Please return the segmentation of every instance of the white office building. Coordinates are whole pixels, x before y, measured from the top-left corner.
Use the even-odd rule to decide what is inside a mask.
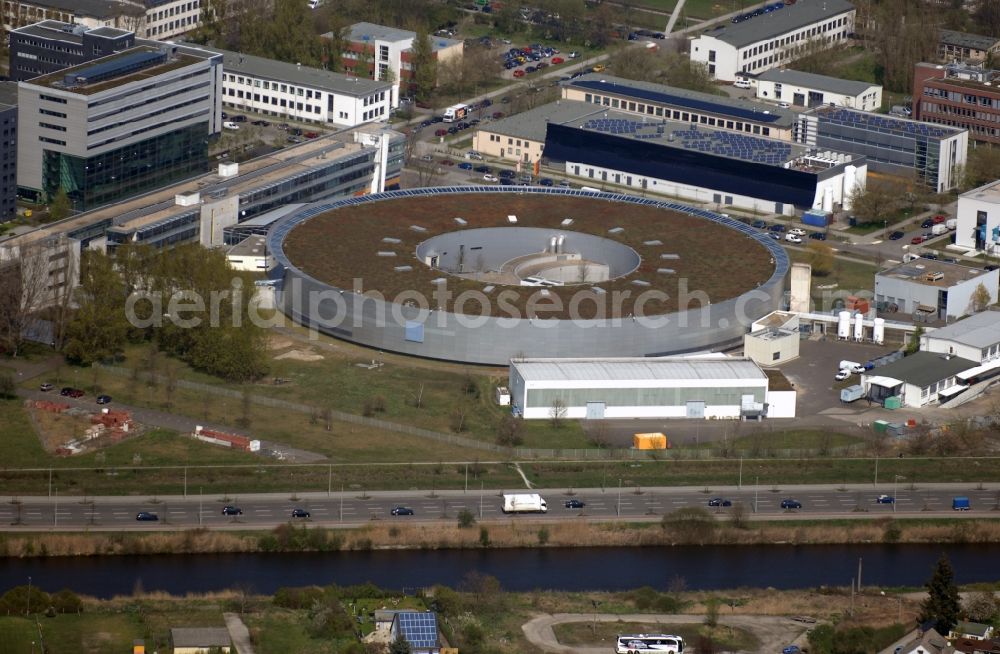
[[[956,319],[975,312],[974,297],[981,284],[989,294],[989,304],[998,299],[998,270],[991,271],[935,260],[918,258],[876,273],[874,287],[877,306],[884,310],[939,320]]]
[[[823,105],[831,105],[867,111],[877,111],[882,105],[882,85],[843,79],[783,68],[774,68],[763,72],[752,82],[756,88],[757,99],[785,102],[798,107],[811,107]]]
[[[512,410],[526,419],[549,419],[555,406],[564,408],[566,419],[646,418],[721,418],[738,419],[763,415],[768,399],[768,376],[752,360],[715,355],[703,357],[561,359],[555,358],[512,360],[509,371],[509,385]]]
[[[955,245],[973,250],[983,251],[992,255],[1000,254],[1000,179],[966,192],[960,195],[957,203],[956,220]]]
[[[782,66],[814,49],[846,43],[849,34],[853,33],[856,10],[848,0],[803,0],[794,4],[712,30],[693,39],[690,46],[690,57],[692,61],[705,64],[710,74],[719,80],[732,81],[743,75],[755,75],[769,69]]]
[[[205,47],[205,50],[223,55],[223,105],[242,111],[249,111],[284,119],[342,127],[352,127],[369,122],[383,122],[388,120],[393,104],[393,83],[356,77],[280,61],[218,49]]]

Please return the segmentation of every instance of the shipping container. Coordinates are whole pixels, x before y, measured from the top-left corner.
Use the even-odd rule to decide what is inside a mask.
[[[864,397],[864,390],[862,385],[853,385],[840,390],[840,398],[841,402],[848,403],[855,401]]]
[[[886,398],[884,402],[884,408],[890,410],[896,410],[901,408],[901,400],[899,396],[891,396]]]
[[[875,420],[872,424],[873,429],[877,432],[882,433],[886,432],[888,426],[888,422],[884,420]]]
[[[633,439],[633,447],[638,450],[661,450],[669,448],[669,443],[664,433],[635,433]]]
[[[803,223],[814,227],[826,228],[829,223],[829,214],[821,211],[807,211],[803,213],[802,220]]]

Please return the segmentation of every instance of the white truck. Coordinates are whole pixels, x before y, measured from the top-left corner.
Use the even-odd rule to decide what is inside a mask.
[[[547,513],[547,504],[544,498],[537,494],[503,494],[503,505],[502,509],[504,513]]]

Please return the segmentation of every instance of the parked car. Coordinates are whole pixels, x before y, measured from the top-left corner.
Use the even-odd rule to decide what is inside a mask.
[[[606,69],[606,65],[602,64],[597,64],[591,68],[592,72],[597,73],[604,72]]]
[[[781,108],[786,108],[784,109],[790,108],[791,105],[787,102],[779,102],[778,105]]]
[[[305,138],[310,139],[314,139],[319,137],[321,135],[317,132],[313,131],[309,131],[304,133]]]
[[[769,227],[769,230],[775,232],[785,232],[786,230],[785,226],[782,224],[778,223]]]
[[[399,506],[395,506],[390,510],[391,515],[396,516],[411,516],[415,514],[413,509],[407,507]]]
[[[567,56],[568,58],[573,59],[579,57],[579,53],[576,51],[571,51]]]
[[[478,173],[486,174],[491,172],[491,170],[488,166],[482,165],[478,166],[476,166],[473,170]]]
[[[455,165],[453,161],[449,159],[442,159],[441,161],[440,159],[440,164],[446,166],[453,166]]]
[[[767,223],[765,221],[761,220],[755,220],[752,222],[752,226],[756,228],[765,228],[767,227]]]
[[[470,162],[461,162],[457,165],[459,169],[468,170],[472,170],[473,166]]]
[[[265,127],[266,127],[270,126],[270,122],[265,120],[256,120],[251,123],[252,124],[256,126]]]
[[[234,516],[238,516],[243,514],[243,510],[240,508],[232,505],[228,505],[223,507],[221,511],[222,515]]]
[[[564,63],[564,59],[561,57],[553,57],[550,62],[554,65],[558,65]]]
[[[944,224],[948,220],[947,216],[942,214],[938,214],[932,218],[933,224]]]
[[[552,179],[548,178],[542,178],[538,180],[538,185],[543,186],[550,187],[554,185],[554,183]]]
[[[809,234],[809,238],[815,240],[823,241],[827,240],[827,234],[824,232],[813,232]]]
[[[238,122],[236,123],[243,122],[247,122],[248,118],[244,115],[235,115],[231,117],[232,122]]]
[[[558,184],[559,187],[568,188],[572,188],[572,183],[567,180],[560,180]]]
[[[536,71],[538,69],[534,66],[528,66],[522,71],[525,73],[532,73]]]
[[[505,115],[505,113],[501,111],[497,111],[492,114],[492,119],[497,120],[502,119]]]
[[[506,178],[507,179],[511,179],[515,178],[516,174],[514,171],[507,169],[503,169],[498,172],[498,176],[502,179]]]
[[[136,514],[136,521],[158,521],[158,515],[151,512],[141,511]]]
[[[835,376],[835,381],[844,381],[849,378],[851,373],[847,370],[840,370]]]
[[[931,228],[934,224],[934,223],[933,219],[928,218],[921,222],[921,228],[926,229]]]
[[[442,137],[448,135],[448,130],[446,129],[441,128],[436,130],[435,131],[435,136]]]
[[[225,129],[234,130],[238,130],[240,129],[239,125],[234,122],[230,121],[226,121],[222,123]]]
[[[918,245],[922,243],[926,240],[923,235],[919,235],[914,237],[911,239],[911,244],[916,245]]]
[[[49,383],[42,383],[38,389],[42,392],[48,392],[53,390],[54,388],[53,384]]]
[[[802,238],[796,234],[788,233],[785,237],[785,241],[795,244],[802,244]]]
[[[801,509],[803,504],[799,501],[794,499],[786,498],[781,501],[781,509]]]
[[[516,78],[520,78],[525,76],[525,70],[521,69],[516,69],[518,70],[514,70],[513,75]]]
[[[889,236],[889,240],[899,240],[903,238],[904,234],[904,232],[897,230],[892,232]]]
[[[471,151],[467,152],[466,156],[470,159],[481,161],[485,159],[482,154],[474,150]]]
[[[790,645],[783,648],[782,654],[800,654],[801,651],[798,645]]]
[[[111,403],[112,399],[111,396],[104,394],[97,396],[96,400],[97,404],[101,404],[102,405]]]
[[[60,395],[73,398],[79,398],[84,396],[84,391],[70,387],[66,387],[61,390]]]
[[[491,182],[496,182],[498,181],[498,177],[492,174],[487,173],[483,177],[484,181]]]
[[[294,508],[291,512],[291,517],[296,518],[310,518],[311,516],[310,512],[306,510],[299,508]]]
[[[581,509],[585,507],[585,503],[578,499],[570,499],[565,501],[564,506],[568,509]]]
[[[789,230],[789,234],[795,235],[798,236],[804,236],[808,233],[804,229],[796,227]]]
[[[894,504],[896,499],[892,496],[881,494],[876,499],[876,504]]]
[[[452,135],[456,134],[459,130],[460,129],[456,126],[452,126],[446,129],[447,134]]]
[[[713,507],[728,507],[732,506],[732,501],[724,498],[717,497],[709,500],[708,502],[708,506]]]

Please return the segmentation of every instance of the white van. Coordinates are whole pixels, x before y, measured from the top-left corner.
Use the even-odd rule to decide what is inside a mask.
[[[734,88],[747,89],[753,88],[749,80],[740,78],[734,82]]]

